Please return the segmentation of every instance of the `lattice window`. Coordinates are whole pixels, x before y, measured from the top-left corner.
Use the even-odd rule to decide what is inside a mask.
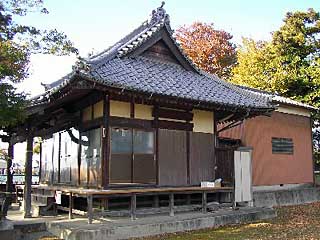
[[[290,138],[272,138],[272,153],[275,154],[288,154],[292,155],[294,152],[294,147],[293,140]]]

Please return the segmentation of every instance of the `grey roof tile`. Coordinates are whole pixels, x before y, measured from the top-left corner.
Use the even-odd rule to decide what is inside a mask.
[[[70,81],[74,75],[83,74],[95,81],[99,82],[105,85],[125,89],[146,93],[168,96],[226,106],[260,109],[268,109],[273,108],[270,97],[257,94],[224,81],[214,76],[199,70],[183,52],[180,46],[173,38],[168,16],[163,8],[161,7],[153,11],[152,18],[144,23],[108,49],[84,61],[80,61],[80,65],[76,65],[72,74],[51,84],[51,88],[47,93],[49,95],[58,90]],[[140,56],[133,59],[126,56],[135,49],[143,44],[155,34],[164,29],[166,30],[174,43],[180,50],[183,57],[188,61],[195,71],[189,71],[177,64],[158,60]]]
[[[181,66],[173,63],[168,64],[154,59],[140,56],[135,58],[124,57],[122,58],[115,58],[98,66],[94,66],[93,70],[87,74],[93,78],[99,76],[99,80],[104,84],[110,86],[118,86],[118,87],[136,91],[169,96],[211,103],[216,103],[229,106],[236,106],[246,108],[270,108],[270,103],[266,97],[262,97],[235,86],[231,84],[207,75],[202,75],[195,72],[188,71]]]

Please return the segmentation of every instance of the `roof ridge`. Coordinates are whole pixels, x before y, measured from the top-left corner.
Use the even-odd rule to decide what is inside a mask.
[[[124,44],[124,41],[128,41],[130,37],[134,37],[132,35],[139,30],[145,28],[147,25],[147,20],[146,20],[143,22],[136,28],[112,45],[110,46],[106,49],[101,52],[89,57],[86,61],[89,63],[93,63],[97,62],[102,59],[104,59],[103,56],[104,55],[109,55],[106,53],[110,52],[109,53],[113,52],[114,50],[118,50],[119,46]],[[111,51],[112,49],[113,51]]]
[[[165,22],[169,22],[169,16],[166,12],[163,7],[165,3],[163,1],[161,6],[156,9],[152,11],[150,19],[144,21],[140,26],[136,28],[128,34],[111,46],[105,50],[93,56],[86,60],[88,64],[92,64],[96,63],[97,64],[109,57],[110,59],[116,56],[120,57],[130,52],[134,49],[142,44],[146,40],[152,36],[155,31],[156,33]],[[151,34],[147,32],[151,30]],[[129,47],[128,45],[133,45]]]
[[[247,86],[237,84],[233,84],[235,85],[242,89],[244,89],[258,95],[258,94],[261,95],[265,96],[265,95],[269,96],[272,100],[273,101],[281,103],[284,103],[297,106],[315,110],[319,109],[313,106],[296,100],[289,97],[285,97],[281,95],[278,93],[265,90],[263,90]]]

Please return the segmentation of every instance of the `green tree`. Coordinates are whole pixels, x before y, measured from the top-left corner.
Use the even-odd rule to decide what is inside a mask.
[[[16,123],[24,118],[24,114],[23,110],[26,104],[26,94],[16,92],[15,84],[24,80],[28,75],[28,70],[30,55],[34,53],[38,53],[62,55],[73,53],[77,53],[77,50],[65,34],[54,29],[50,30],[40,30],[35,27],[17,23],[16,18],[25,16],[31,12],[40,12],[47,15],[49,11],[45,8],[42,0],[2,0],[0,3],[0,124],[1,128],[5,128]]]
[[[238,65],[232,70],[233,76],[231,80],[236,83],[276,92],[284,96],[320,107],[320,15],[311,8],[306,12],[287,13],[283,26],[272,34],[272,40],[269,42],[256,42],[251,39],[244,39],[243,43],[238,52]]]
[[[208,24],[199,22],[195,22],[190,26],[184,26],[176,30],[175,36],[180,44],[183,50],[194,63],[198,67],[203,70],[210,73],[215,74],[221,78],[226,79],[230,77],[230,73],[232,68],[236,62],[236,54],[235,45],[231,42],[232,36],[231,34],[221,30],[215,30],[213,24]]]
[[[231,81],[238,84],[270,91],[320,108],[320,14],[311,9],[305,12],[298,11],[293,13],[290,12],[286,14],[283,26],[272,34],[272,40],[268,42],[256,42],[251,39],[243,39],[243,44],[239,49],[237,54],[238,60],[238,65],[233,69]],[[319,126],[320,122],[320,112],[313,114],[314,123],[313,130],[313,135],[315,150],[315,157],[320,161],[319,156],[320,148],[319,144],[320,130]]]

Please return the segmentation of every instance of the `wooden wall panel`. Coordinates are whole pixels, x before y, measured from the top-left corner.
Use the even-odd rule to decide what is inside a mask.
[[[136,154],[134,155],[133,168],[133,182],[136,183],[143,183],[141,184],[150,183],[156,183],[156,164],[154,160],[154,155],[152,154]]]
[[[190,135],[190,183],[193,185],[199,185],[203,181],[213,181],[215,177],[214,174],[214,134],[198,133],[192,132]]]
[[[129,154],[111,154],[110,165],[110,183],[131,183],[132,181],[132,171],[131,173],[132,165],[131,167],[132,161],[132,157],[131,153]]]
[[[164,186],[180,186],[187,185],[187,159],[186,136],[186,131],[181,131],[173,130],[159,129],[159,144],[158,148],[159,160],[159,185]]]
[[[234,150],[237,148],[232,148],[220,147],[215,149],[216,153],[216,167],[215,178],[220,178],[222,179],[224,184],[228,186],[232,186],[233,185],[234,165]]]

